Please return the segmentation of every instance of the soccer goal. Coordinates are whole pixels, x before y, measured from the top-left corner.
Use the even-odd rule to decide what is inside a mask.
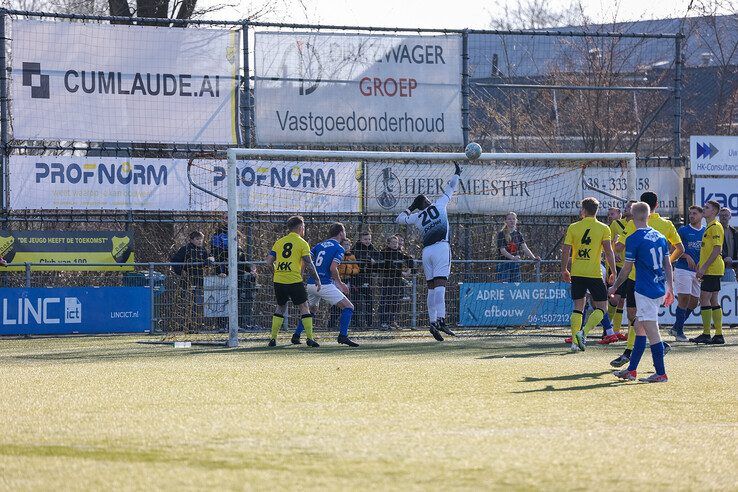
[[[599,198],[605,213],[610,206],[622,208],[626,200],[634,199],[637,193],[635,153],[483,153],[473,160],[463,152],[403,152],[232,148],[227,151],[227,161],[209,161],[193,165],[190,183],[206,190],[213,207],[228,208],[228,346],[238,346],[239,313],[238,309],[237,246],[240,212],[269,214],[270,220],[281,222],[289,215],[320,216],[324,223],[341,219],[354,236],[369,223],[381,234],[379,242],[395,230],[410,238],[413,233],[395,224],[393,218],[409,206],[417,194],[426,194],[432,201],[441,195],[458,162],[463,168],[459,187],[448,208],[452,230],[459,224],[470,224],[465,231],[466,241],[477,243],[471,250],[455,239],[451,241],[453,261],[450,284],[459,285],[453,278],[457,270],[469,271],[498,258],[495,237],[508,212],[513,211],[531,223],[542,223],[543,236],[529,239],[529,248],[542,257],[546,252],[553,270],[560,257],[549,253],[560,243],[564,228],[579,212],[579,203],[586,195]],[[401,326],[423,327],[425,318],[425,281],[421,267],[415,271],[412,283],[404,279],[401,293],[392,292],[385,297],[385,280],[374,278],[375,303],[368,308],[357,305],[356,324],[384,326],[383,317],[390,304]],[[265,327],[273,309],[270,278],[262,275],[262,287],[254,316],[262,318]],[[545,312],[541,305],[551,300],[538,299],[529,301],[526,321],[509,323],[538,325],[540,321],[529,313]],[[451,320],[461,322],[459,289],[446,295]],[[252,259],[261,260],[278,234],[278,224],[270,222],[272,236],[254,250]],[[308,241],[312,245],[326,238],[322,231],[311,231]],[[415,242],[406,248],[419,261],[421,244]],[[544,228],[556,216],[563,228]],[[328,324],[324,317],[316,326]],[[560,326],[569,324],[562,318]]]

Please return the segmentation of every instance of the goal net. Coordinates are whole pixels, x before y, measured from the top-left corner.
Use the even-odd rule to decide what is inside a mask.
[[[498,328],[568,327],[571,301],[559,274],[561,244],[567,225],[577,218],[581,200],[589,195],[599,199],[601,221],[610,207],[620,208],[637,194],[634,153],[504,154],[485,153],[472,161],[463,153],[331,151],[268,149],[229,149],[226,159],[195,159],[187,169],[191,185],[204,191],[197,196],[228,212],[228,245],[234,248],[239,239],[249,253],[246,261],[258,265],[285,230],[284,224],[290,215],[301,214],[306,220],[306,239],[311,247],[327,239],[331,222],[343,222],[349,241],[340,271],[355,309],[351,325],[352,334],[364,331],[395,333],[425,330],[428,325],[426,286],[422,262],[422,244],[419,232],[393,220],[422,193],[432,202],[443,194],[458,162],[463,168],[458,187],[448,206],[452,265],[446,293],[447,321],[465,330],[487,330]],[[266,336],[275,304],[270,271],[260,268],[258,288],[248,308],[250,320],[245,320],[239,303],[237,267],[228,265],[229,344],[237,344],[239,324],[259,327]],[[338,312],[323,301],[316,317],[316,330],[334,332],[338,329]],[[286,341],[298,318],[293,310],[281,332]],[[513,261],[503,256],[501,248],[522,259]],[[229,251],[228,261],[236,260],[236,251]],[[506,219],[515,221],[505,229]],[[525,258],[529,250],[535,258]]]

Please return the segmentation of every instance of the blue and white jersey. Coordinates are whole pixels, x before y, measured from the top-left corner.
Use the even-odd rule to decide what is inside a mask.
[[[424,247],[443,241],[448,242],[450,237],[450,229],[447,212],[447,206],[451,198],[455,192],[459,182],[459,176],[455,174],[452,178],[441,196],[432,204],[423,210],[408,214],[407,211],[402,212],[396,219],[396,223],[415,226],[420,230]]]
[[[311,251],[314,264],[322,285],[333,284],[332,276],[330,271],[332,263],[340,264],[344,257],[345,249],[334,239],[329,239],[314,246]],[[307,282],[309,284],[315,284],[315,279],[309,276]]]
[[[666,237],[651,227],[638,229],[627,237],[625,245],[625,261],[633,263],[636,270],[635,292],[652,299],[656,299],[665,295],[665,272],[663,266],[664,258],[669,256],[669,248]]]
[[[685,248],[685,255],[689,255],[693,259],[695,264],[699,264],[701,244],[705,230],[704,226],[696,230],[692,225],[687,224],[678,229],[678,233]],[[674,265],[674,267],[679,269],[690,270],[687,262],[683,255]]]

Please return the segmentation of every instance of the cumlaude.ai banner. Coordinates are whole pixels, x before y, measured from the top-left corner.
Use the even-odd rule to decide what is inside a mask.
[[[304,143],[329,145],[346,143],[377,144],[411,143],[416,144],[460,144],[462,140],[461,119],[461,76],[462,43],[460,35],[424,36],[373,35],[305,32],[256,32],[255,37],[255,115],[256,137],[259,144],[287,144]]]
[[[628,193],[628,185],[624,171],[616,168],[588,167],[583,171],[580,167],[560,166],[554,163],[549,166],[496,163],[488,165],[469,165],[464,167],[455,197],[450,202],[449,211],[455,213],[488,214],[504,214],[510,211],[530,215],[578,215],[583,197],[594,196],[600,201],[602,214],[610,207],[623,207]],[[419,193],[434,199],[440,196],[454,172],[453,164],[407,164],[367,163],[367,211],[397,213],[407,208]],[[682,199],[682,170],[673,168],[639,168],[635,182],[637,196],[646,191],[654,191],[658,194],[660,212],[664,215],[677,213]]]
[[[188,29],[45,21],[14,19],[12,23],[12,70],[11,74],[13,135],[15,139],[46,140],[63,139],[93,141],[236,144],[237,116],[236,90],[239,67],[239,35],[237,31],[210,29]]]
[[[10,207],[16,209],[197,211],[223,211],[227,209],[225,202],[195,187],[191,183],[222,197],[227,197],[227,160],[196,160],[191,163],[183,159],[158,159],[106,157],[34,156],[14,156],[9,161]],[[237,188],[239,195],[239,209],[244,211],[309,212],[359,212],[361,204],[360,184],[361,164],[353,162],[241,161],[237,162]]]

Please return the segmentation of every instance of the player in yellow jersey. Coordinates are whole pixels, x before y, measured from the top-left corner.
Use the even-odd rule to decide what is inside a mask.
[[[708,200],[704,208],[704,214],[707,224],[702,240],[698,268],[695,276],[701,280],[700,295],[701,314],[703,322],[703,333],[690,341],[695,343],[714,344],[725,344],[722,332],[722,310],[719,300],[719,296],[721,285],[721,279],[725,272],[725,265],[721,253],[724,240],[724,228],[717,219],[721,206],[716,200]],[[715,335],[710,338],[711,324],[715,326]]]
[[[673,249],[670,255],[670,260],[673,265],[684,253],[685,249],[681,239],[675,227],[671,221],[663,218],[655,211],[658,206],[658,198],[655,192],[648,191],[641,194],[640,201],[648,204],[651,211],[647,221],[648,226],[654,229],[666,237],[667,241]],[[625,284],[627,312],[629,323],[629,329],[626,349],[624,353],[609,363],[614,367],[620,367],[629,362],[635,341],[636,334],[633,327],[637,313],[637,309],[634,290],[635,284],[635,268],[633,268]],[[624,255],[626,238],[636,230],[634,222],[630,219],[626,224],[625,230],[615,246],[616,253]],[[665,353],[669,351],[671,346],[663,341]]]
[[[320,347],[314,339],[313,328],[313,318],[308,305],[308,297],[306,288],[303,282],[302,271],[304,266],[315,280],[316,292],[320,290],[321,286],[320,280],[312,260],[309,245],[303,238],[305,231],[304,219],[300,216],[293,216],[288,219],[287,226],[289,233],[276,241],[264,261],[274,268],[274,290],[277,304],[272,321],[271,336],[268,346],[272,347],[276,346],[276,338],[283,323],[286,306],[289,300],[298,307],[309,347]]]
[[[631,207],[635,200],[630,200],[626,202],[622,216],[620,209],[613,207],[608,210],[608,220],[610,224],[611,236],[611,241],[613,245],[617,244],[618,239],[624,234],[627,221],[632,218],[631,213]],[[625,284],[623,284],[612,298],[609,299],[608,308],[608,314],[612,322],[614,330],[620,340],[626,339],[625,335],[620,333],[621,329],[625,299]],[[624,263],[624,254],[615,253],[616,269],[617,269],[616,276],[621,269]]]
[[[607,264],[611,272],[609,281],[614,282],[615,262],[609,227],[595,219],[600,204],[594,197],[586,197],[581,204],[583,218],[568,227],[562,250],[561,271],[563,280],[571,283],[571,294],[575,305],[571,317],[572,351],[585,350],[586,337],[590,330],[601,322],[606,330],[607,343],[616,342],[618,336],[614,334],[606,312],[607,300],[607,289],[603,280],[600,264],[600,259],[604,250]],[[582,329],[582,321],[587,291],[589,291],[595,308]],[[568,269],[568,264],[571,259],[571,273]]]

